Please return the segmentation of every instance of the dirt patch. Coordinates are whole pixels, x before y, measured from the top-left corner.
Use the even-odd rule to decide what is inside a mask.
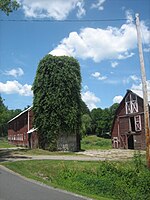
[[[75,153],[75,155],[29,155],[31,156],[23,154],[16,155],[12,149],[8,149],[2,150],[1,148],[0,153],[0,162],[10,161],[25,160],[69,160],[88,161],[100,161],[111,160],[109,161],[127,160],[133,158],[136,151],[134,150],[115,149],[105,150],[89,150]],[[140,151],[142,155],[147,153],[144,151]]]
[[[88,150],[83,152],[79,152],[76,154],[80,154],[93,157],[98,158],[101,160],[120,160],[129,159],[133,158],[135,153],[137,152],[136,150],[132,150],[118,149],[111,149],[109,150]],[[141,155],[146,154],[146,152],[144,151],[140,151]]]

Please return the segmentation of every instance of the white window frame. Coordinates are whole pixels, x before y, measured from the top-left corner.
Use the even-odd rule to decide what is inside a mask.
[[[136,132],[141,131],[141,116],[139,115],[135,116],[134,115],[135,128],[135,130]]]
[[[134,98],[133,100],[132,95],[133,94],[129,94],[126,98],[125,100],[126,114],[129,114],[138,112],[138,106],[137,99],[137,95],[135,100]],[[129,100],[127,102],[127,100],[129,96]]]

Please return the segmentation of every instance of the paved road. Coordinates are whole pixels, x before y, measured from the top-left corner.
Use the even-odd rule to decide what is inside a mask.
[[[69,193],[46,186],[39,183],[33,182],[35,181],[30,181],[10,171],[5,169],[4,167],[0,166],[0,200],[84,200],[87,198],[82,197]]]

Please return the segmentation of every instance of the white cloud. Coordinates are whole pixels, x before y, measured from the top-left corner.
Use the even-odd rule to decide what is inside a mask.
[[[97,3],[93,3],[91,6],[91,8],[96,8],[101,11],[105,9],[104,8],[103,3],[107,0],[97,0]]]
[[[7,75],[15,77],[15,78],[23,75],[24,73],[24,71],[20,68],[15,68],[17,69],[12,69],[8,71],[5,71],[4,74]]]
[[[136,47],[137,49],[137,35],[135,25],[132,23],[124,23],[120,28],[108,26],[106,29],[96,28],[89,28],[89,27],[81,29],[79,33],[75,32],[71,32],[68,37],[64,38],[56,48],[52,51],[49,53],[58,52],[63,51],[64,54],[71,55],[71,56],[83,59],[89,59],[89,58],[97,62],[108,59],[126,59],[131,57],[135,54],[132,52]],[[148,28],[144,23],[145,22],[141,22],[142,34],[143,32],[145,45],[149,45],[150,43],[150,32]]]
[[[86,14],[86,12],[84,8],[84,1],[78,1],[76,5],[77,5],[78,8],[77,17],[80,18]]]
[[[114,67],[118,66],[118,62],[114,61],[115,62],[111,62],[111,64],[112,68],[116,68]]]
[[[138,95],[143,98],[142,84],[142,83],[138,84],[133,84],[131,88],[132,91]],[[150,102],[150,80],[147,80],[147,87],[148,99]]]
[[[135,54],[133,52],[129,53],[130,52],[125,52],[122,54],[118,55],[118,59],[121,60],[129,58],[133,56]]]
[[[90,74],[94,77],[97,78],[101,75],[100,74],[99,72],[97,72]]]
[[[115,96],[113,99],[113,103],[120,103],[122,101],[123,97],[119,95],[120,96]]]
[[[136,81],[140,81],[140,77],[139,79],[136,75],[130,75],[131,80]]]
[[[87,85],[86,85],[82,88],[86,91],[89,89]]]
[[[134,15],[133,10],[129,9],[131,10],[126,10],[125,13],[127,20],[128,24],[129,23],[134,21],[133,16]]]
[[[141,79],[135,75],[131,75],[125,79],[123,79],[123,83],[126,84],[130,84],[128,83],[133,82],[137,83],[141,82]]]
[[[99,73],[101,72],[95,72],[90,75],[92,76],[99,80],[106,80],[107,78],[107,76],[103,76]]]
[[[81,93],[82,99],[86,104],[91,111],[93,108],[97,108],[96,104],[100,102],[100,99],[99,98],[95,96],[95,94],[89,91],[85,91],[87,92],[83,92],[82,95]]]
[[[85,15],[84,2],[84,0],[71,0],[67,1],[63,0],[19,0],[22,6],[22,8],[26,17],[41,18],[52,18],[58,20],[62,20],[66,19],[70,12],[76,9],[77,9],[77,17],[81,17],[81,16]]]
[[[120,83],[120,80],[116,79],[115,80],[113,79],[114,80],[107,79],[105,82],[105,83],[113,85],[116,85]]]
[[[32,96],[33,94],[31,90],[32,86],[27,84],[23,85],[18,82],[19,81],[13,80],[15,81],[8,81],[5,83],[0,82],[0,93],[11,94],[18,94],[22,96]]]
[[[65,47],[65,45],[63,49],[63,47],[61,47],[57,49],[52,50],[49,54],[53,55],[54,56],[69,56],[70,58],[71,54]]]
[[[143,51],[146,52],[150,52],[150,47],[146,48],[145,47]]]

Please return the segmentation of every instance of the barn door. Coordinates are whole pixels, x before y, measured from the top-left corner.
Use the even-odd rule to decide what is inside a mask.
[[[134,139],[133,135],[130,135],[128,138],[128,149],[134,149]]]

